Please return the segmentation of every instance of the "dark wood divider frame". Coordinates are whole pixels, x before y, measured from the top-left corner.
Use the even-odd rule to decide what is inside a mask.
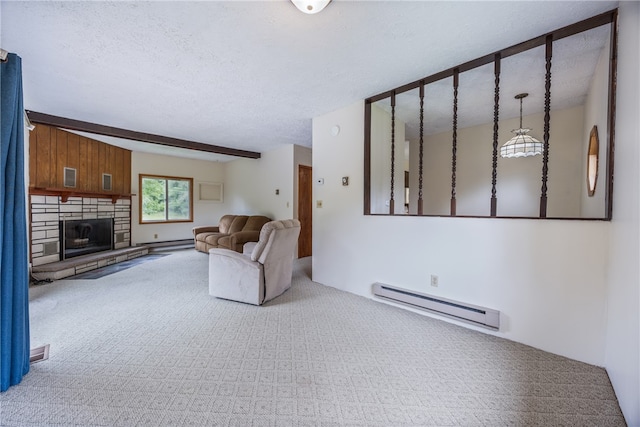
[[[485,217],[543,219],[602,220],[612,220],[612,210],[614,153],[617,46],[617,8],[604,13],[484,56],[371,97],[365,100],[364,121],[364,215],[394,215],[394,204],[396,133],[395,126],[398,121],[396,109],[396,96],[410,90],[419,89],[419,156],[417,212],[417,216]],[[549,172],[551,87],[553,42],[605,25],[610,25],[607,117],[608,131],[606,171],[605,180],[605,215],[600,218],[559,217],[547,217],[547,184]],[[540,206],[539,217],[519,216],[497,216],[497,186],[498,132],[499,128],[501,61],[509,57],[544,45],[546,68],[545,78],[543,143],[544,147],[542,162]],[[456,208],[456,178],[459,167],[457,162],[458,150],[458,87],[460,74],[491,63],[494,63],[494,99],[490,215],[460,215]],[[448,215],[423,214],[424,105],[425,85],[451,77],[453,81],[453,109],[451,159],[451,191],[450,210]],[[391,133],[388,140],[391,145],[391,166],[389,214],[372,212],[371,180],[372,176],[371,158],[373,149],[371,132],[372,118],[372,103],[390,98],[391,112]]]

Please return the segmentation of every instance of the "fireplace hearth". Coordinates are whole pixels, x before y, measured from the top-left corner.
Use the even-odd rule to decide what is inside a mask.
[[[60,260],[64,260],[70,258],[97,252],[112,250],[114,249],[114,222],[113,218],[98,219],[66,220],[60,221]]]

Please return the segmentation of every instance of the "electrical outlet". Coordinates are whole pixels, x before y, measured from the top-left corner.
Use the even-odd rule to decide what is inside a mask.
[[[431,286],[436,287],[438,287],[438,276],[433,274],[430,276],[430,280]]]
[[[154,239],[157,239],[158,238],[158,234],[154,234]]]

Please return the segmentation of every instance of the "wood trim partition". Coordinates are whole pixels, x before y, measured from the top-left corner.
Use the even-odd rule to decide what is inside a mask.
[[[548,35],[546,40],[545,55],[546,63],[545,86],[544,129],[544,142],[543,157],[542,178],[542,182],[540,204],[540,212],[539,216],[542,218],[546,218],[547,214],[547,195],[548,189],[547,185],[548,179],[549,150],[550,150],[549,138],[550,134],[550,119],[551,85],[552,46],[553,42],[553,35]]]
[[[127,198],[131,196],[131,151],[110,145],[47,125],[39,124],[30,134],[29,157],[29,186],[31,194],[58,195],[62,196],[64,202],[70,196],[108,197],[114,201],[120,198]],[[64,167],[76,169],[76,187],[64,187]],[[112,191],[106,191],[102,189],[102,173],[112,174]]]
[[[454,93],[451,162],[451,194],[449,214],[424,214],[422,203],[422,181],[418,188],[419,194],[417,216],[438,216],[484,218],[558,219],[567,220],[611,220],[613,207],[615,112],[615,104],[617,84],[617,8],[492,53],[483,56],[412,82],[364,99],[364,215],[394,215],[393,171],[395,160],[393,151],[395,132],[395,96],[416,89],[420,90],[419,102],[420,136],[420,157],[419,173],[422,178],[423,118],[423,94],[424,86],[453,76]],[[553,42],[605,25],[610,27],[610,49],[607,120],[607,156],[605,181],[605,214],[601,217],[583,217],[549,216],[547,210],[547,201],[549,169],[549,150],[552,46]],[[545,85],[544,141],[543,164],[541,178],[542,184],[538,216],[523,216],[499,215],[497,207],[497,165],[500,98],[501,60],[537,47],[544,47],[546,64]],[[489,215],[459,215],[456,190],[458,149],[457,139],[458,135],[457,111],[459,74],[489,64],[494,64],[494,120],[491,174],[491,192]],[[371,212],[372,169],[370,163],[372,149],[371,124],[371,108],[373,103],[390,98],[391,104],[392,147],[391,162],[391,181],[390,208],[388,213]]]
[[[497,168],[498,148],[499,126],[499,103],[500,83],[501,61],[501,57],[500,53],[495,54],[494,69],[494,81],[495,85],[494,92],[494,111],[493,134],[492,166],[491,180],[492,186],[491,190],[490,209],[490,216],[494,218],[497,214],[497,192],[496,188],[497,182]]]
[[[456,216],[456,186],[457,154],[457,128],[458,106],[459,69],[455,68],[453,76],[453,108],[452,131],[452,164],[451,187],[450,216]]]

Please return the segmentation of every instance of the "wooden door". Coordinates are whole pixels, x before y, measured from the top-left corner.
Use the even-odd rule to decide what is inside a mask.
[[[298,178],[298,218],[301,223],[301,230],[298,243],[298,258],[312,256],[312,167],[309,166],[299,165]]]

